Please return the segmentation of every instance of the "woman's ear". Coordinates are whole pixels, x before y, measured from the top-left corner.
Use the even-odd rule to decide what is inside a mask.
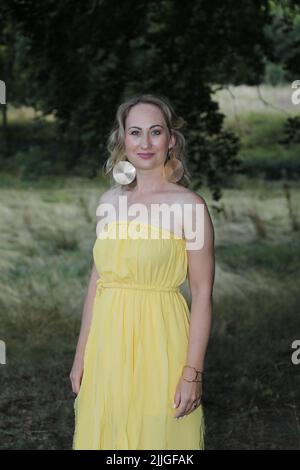
[[[170,149],[171,151],[176,144],[176,137],[173,132],[172,132],[170,140],[170,143],[171,147],[169,147],[169,151]]]

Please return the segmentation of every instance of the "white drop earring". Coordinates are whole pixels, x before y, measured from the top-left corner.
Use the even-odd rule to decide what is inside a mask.
[[[136,175],[136,170],[135,166],[128,161],[127,160],[123,161],[123,160],[117,163],[113,168],[113,177],[116,182],[122,185],[126,185],[129,184],[135,179]]]

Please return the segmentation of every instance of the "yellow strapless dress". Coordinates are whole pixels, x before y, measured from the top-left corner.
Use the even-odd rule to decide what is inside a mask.
[[[172,406],[177,385],[186,361],[188,343],[190,312],[185,299],[179,289],[186,279],[188,263],[185,240],[165,229],[136,221],[116,220],[106,224],[105,237],[98,235],[93,248],[94,261],[99,275],[94,303],[92,320],[84,356],[84,369],[79,392],[74,401],[75,425],[72,450],[203,450],[205,428],[204,413],[201,405],[188,415],[178,421],[174,417],[176,410]],[[139,239],[131,232],[133,223],[135,231],[141,234]]]

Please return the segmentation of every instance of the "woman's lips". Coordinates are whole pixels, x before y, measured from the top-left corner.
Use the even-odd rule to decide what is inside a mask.
[[[154,154],[155,153],[138,153],[139,156],[144,159],[148,159],[152,157]]]

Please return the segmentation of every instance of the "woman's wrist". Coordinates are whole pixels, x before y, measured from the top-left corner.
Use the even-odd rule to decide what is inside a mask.
[[[182,373],[182,378],[188,382],[202,382],[203,371],[202,369],[198,369],[194,367],[187,364],[183,366]]]

